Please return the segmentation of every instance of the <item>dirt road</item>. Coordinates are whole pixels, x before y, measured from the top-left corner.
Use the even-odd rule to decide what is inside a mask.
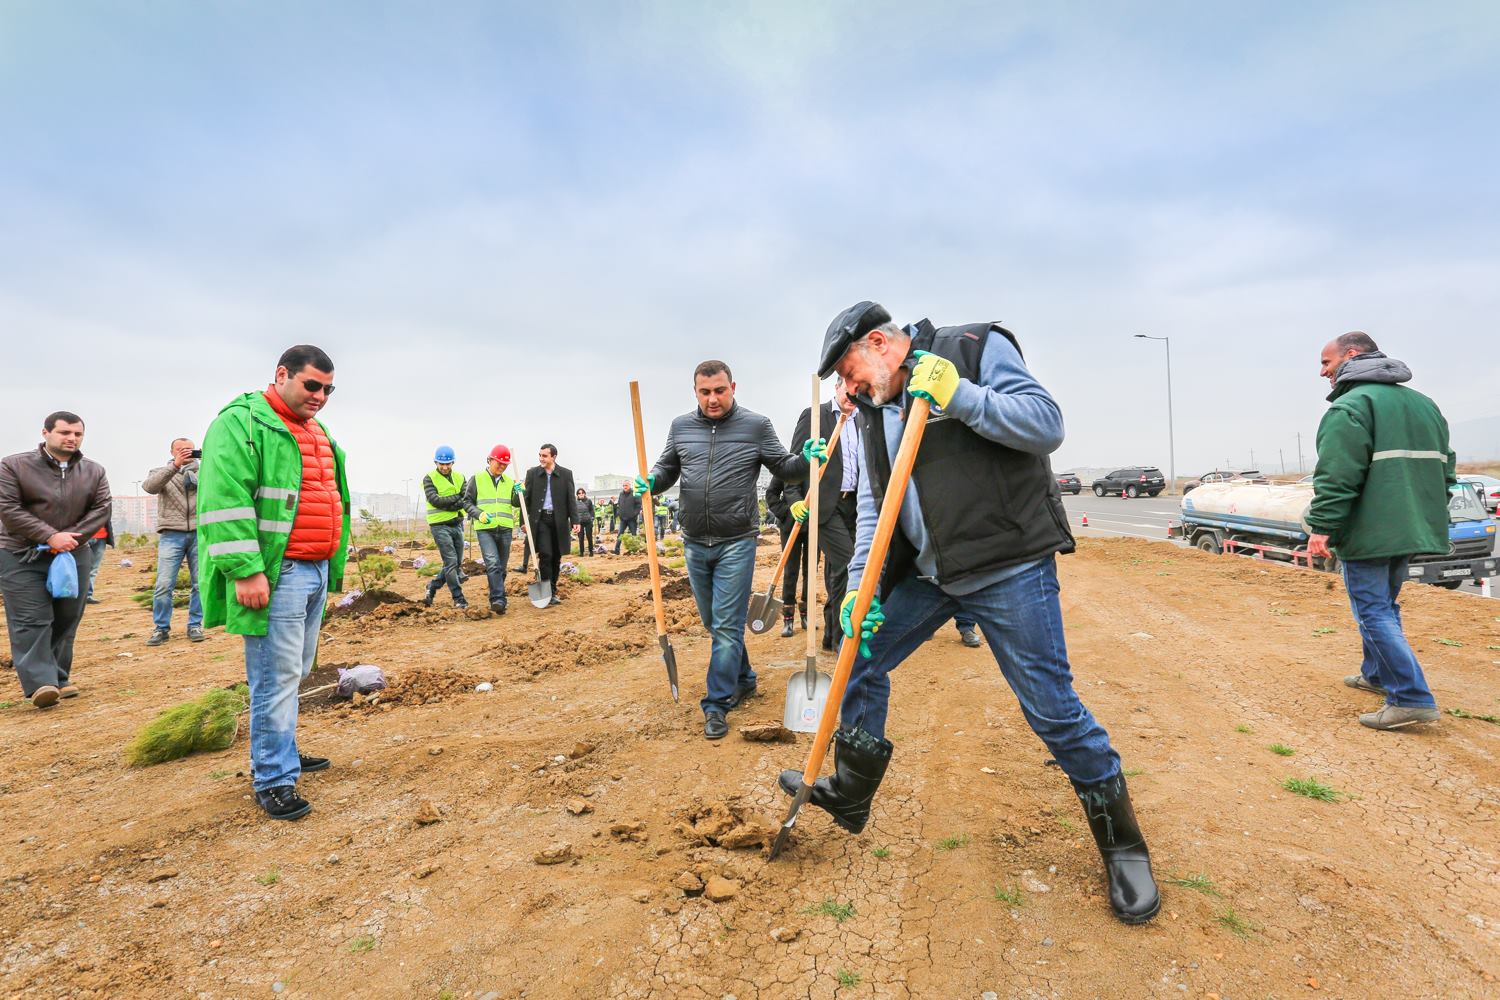
[[[760,844],[785,807],[773,776],[805,756],[807,736],[793,744],[745,742],[738,727],[779,718],[787,680],[801,664],[802,638],[751,637],[762,692],[730,717],[732,736],[716,745],[703,741],[698,706],[708,646],[679,577],[672,609],[684,704],[670,702],[640,578],[607,583],[640,559],[583,559],[596,582],[564,589],[565,605],[538,613],[519,598],[502,620],[396,604],[328,623],[323,663],[379,663],[394,683],[374,705],[323,704],[304,712],[300,745],[336,763],[302,783],[315,812],[296,824],[266,822],[250,802],[244,734],[232,749],[143,770],[125,769],[119,752],[134,730],[166,706],[243,677],[239,640],[218,634],[196,646],[174,641],[148,650],[149,615],[126,598],[151,576],[111,558],[78,640],[81,697],[43,713],[19,703],[0,710],[0,994],[28,997],[606,997],[779,998],[1495,997],[1500,987],[1500,725],[1447,715],[1431,732],[1388,735],[1360,728],[1353,717],[1377,702],[1339,683],[1357,664],[1359,645],[1338,580],[1328,576],[1124,539],[1087,541],[1060,562],[1067,633],[1079,689],[1122,753],[1165,895],[1161,917],[1143,928],[1116,924],[1102,897],[1102,870],[1070,788],[1024,723],[987,650],[966,650],[947,628],[895,675],[892,767],[866,832],[851,838],[808,809],[784,858],[768,865]],[[1443,707],[1500,715],[1500,624],[1489,603],[1427,587],[1409,589],[1406,624]],[[1339,793],[1332,803],[1284,791],[1286,778],[1313,778]],[[412,598],[421,581],[403,569],[395,589]],[[761,549],[763,581],[775,551]]]

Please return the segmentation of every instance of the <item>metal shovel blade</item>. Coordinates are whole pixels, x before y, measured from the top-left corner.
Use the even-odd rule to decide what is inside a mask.
[[[553,595],[551,581],[537,580],[528,584],[528,593],[529,599],[533,606],[540,609],[549,606]]]
[[[671,691],[674,702],[680,702],[677,665],[675,658],[675,652],[666,635],[660,635],[659,641],[668,676]]]
[[[792,828],[795,824],[802,806],[806,805],[811,796],[811,785],[802,784],[789,807],[787,815],[776,836],[769,851],[768,861],[774,861],[778,856],[786,844]]]
[[[793,675],[789,681],[784,710],[783,723],[784,727],[794,732],[805,733],[815,733],[818,729],[821,714],[827,701],[832,682],[831,676],[818,671],[816,657],[810,657],[803,672]]]
[[[775,597],[768,593],[754,595],[749,608],[748,627],[753,634],[759,635],[768,631],[782,614],[783,604],[779,597]]]

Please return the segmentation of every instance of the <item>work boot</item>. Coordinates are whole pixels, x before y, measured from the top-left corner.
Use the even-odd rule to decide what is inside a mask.
[[[312,808],[310,803],[298,795],[294,785],[286,785],[255,792],[256,803],[270,818],[280,820],[296,820],[307,814]]]
[[[863,830],[868,820],[874,795],[886,771],[893,749],[890,742],[856,728],[851,730],[840,729],[835,735],[834,772],[830,777],[819,778],[813,786],[810,802],[828,812],[839,826],[849,832],[857,834]],[[802,787],[803,771],[789,768],[781,773],[778,783],[784,792],[795,797]]]
[[[964,627],[959,629],[962,643],[965,647],[974,648],[978,648],[983,645],[983,641],[977,633],[976,628],[972,627]]]
[[[710,709],[705,714],[704,734],[706,739],[717,740],[727,735],[729,730],[724,712],[714,709]]]
[[[1343,683],[1348,687],[1377,694],[1383,697],[1388,693],[1384,687],[1368,680],[1361,674],[1345,676]]]
[[[807,629],[807,619],[806,606],[802,606],[799,613],[801,629],[805,632]]]
[[[49,708],[56,704],[60,696],[59,688],[51,685],[43,685],[35,690],[30,697],[32,704],[39,709]]]
[[[784,638],[794,636],[793,619],[789,616],[784,618],[783,625],[780,635]]]
[[[429,589],[425,593],[421,602],[424,607],[428,608],[432,607],[435,595],[435,591]]]
[[[734,692],[730,698],[728,707],[732,709],[736,707],[746,700],[754,695],[757,689],[757,684],[752,684],[747,686],[737,684]]]
[[[1362,725],[1376,730],[1393,731],[1420,724],[1435,723],[1441,718],[1437,708],[1413,707],[1400,707],[1387,704],[1376,712],[1361,714],[1358,719]]]
[[[300,770],[304,773],[315,772],[325,770],[331,767],[331,761],[329,758],[314,756],[303,755],[299,753]]]
[[[187,626],[186,635],[189,641],[196,643],[204,641],[207,637],[204,629],[200,626]]]
[[[145,645],[154,647],[163,644],[168,641],[170,633],[168,628],[155,628],[146,641]]]
[[[500,601],[498,602],[491,602],[490,607],[491,612],[496,615],[504,615],[507,610],[506,602]]]
[[[461,598],[454,600],[454,608],[461,610],[467,610],[469,606],[466,599]]]
[[[1116,917],[1126,924],[1138,924],[1151,920],[1160,910],[1160,897],[1151,869],[1148,849],[1140,832],[1123,775],[1097,785],[1072,784],[1080,801],[1105,867],[1110,905]]]

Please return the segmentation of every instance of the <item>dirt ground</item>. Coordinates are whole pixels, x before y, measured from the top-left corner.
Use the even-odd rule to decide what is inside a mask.
[[[333,769],[302,780],[315,811],[295,824],[266,821],[250,801],[245,732],[229,750],[135,771],[120,762],[127,739],[164,707],[243,678],[241,640],[216,632],[202,645],[184,642],[180,609],[171,643],[148,650],[149,615],[127,597],[149,581],[150,552],[112,553],[80,633],[75,673],[84,695],[39,713],[8,679],[0,719],[0,996],[39,997],[793,998],[1500,997],[1500,724],[1448,715],[1429,732],[1373,733],[1354,719],[1378,701],[1339,682],[1358,667],[1359,645],[1340,582],[1330,576],[1124,539],[1089,541],[1060,562],[1067,635],[1078,688],[1121,752],[1164,895],[1161,916],[1141,928],[1117,924],[1102,897],[1102,869],[1068,784],[1024,723],[987,650],[966,650],[946,627],[894,676],[892,768],[865,833],[851,838],[810,807],[778,862],[764,859],[765,834],[785,813],[774,775],[803,761],[809,743],[747,742],[739,727],[779,719],[788,679],[801,665],[804,638],[750,637],[761,693],[731,715],[731,737],[705,743],[698,706],[709,644],[685,597],[670,606],[684,701],[670,702],[643,579],[609,582],[642,558],[583,558],[595,582],[569,585],[562,607],[533,610],[516,575],[507,617],[385,602],[327,623],[321,662],[380,664],[392,685],[370,704],[310,698],[299,730],[302,750],[333,757]],[[1500,715],[1500,603],[1418,586],[1404,600],[1407,629],[1444,708]],[[1284,791],[1285,778],[1315,778],[1342,794],[1332,803]],[[425,581],[403,568],[391,589],[414,598]],[[472,603],[483,605],[483,579],[465,585]],[[768,578],[775,549],[765,546],[758,580]]]

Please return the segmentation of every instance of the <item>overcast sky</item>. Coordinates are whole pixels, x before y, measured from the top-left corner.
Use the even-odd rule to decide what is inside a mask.
[[[265,386],[284,347],[312,341],[335,358],[338,392],[323,416],[349,456],[354,489],[399,491],[430,468],[434,445],[453,444],[467,472],[499,441],[528,465],[544,440],[582,477],[634,470],[627,380],[640,379],[653,459],[672,415],[692,407],[690,369],[711,356],[733,365],[740,401],[791,432],[828,320],[853,301],[873,297],[904,321],[1005,321],[1062,407],[1069,433],[1054,467],[1168,462],[1163,347],[1131,335],[1171,336],[1179,473],[1223,464],[1294,465],[1298,431],[1308,457],[1327,386],[1316,377],[1320,346],[1345,329],[1368,330],[1455,422],[1499,413],[1500,160],[1500,8],[1492,3],[1149,4],[843,3],[100,3],[0,0],[0,453],[33,447],[45,412],[72,408],[89,423],[84,451],[107,465],[117,492],[128,493],[178,434],[196,438],[232,395]]]

